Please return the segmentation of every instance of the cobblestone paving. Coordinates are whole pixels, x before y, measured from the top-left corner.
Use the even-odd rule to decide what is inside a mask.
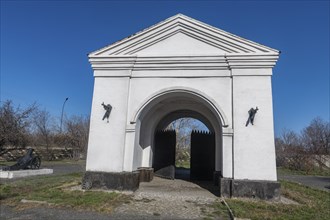
[[[149,183],[141,183],[139,189],[134,194],[134,198],[131,203],[122,205],[115,210],[113,217],[120,217],[124,219],[203,219],[213,212],[212,203],[220,199],[209,191],[203,188],[199,185],[194,183],[178,179],[172,180],[163,179],[155,177],[153,181]],[[217,217],[214,219],[224,219],[226,218]]]

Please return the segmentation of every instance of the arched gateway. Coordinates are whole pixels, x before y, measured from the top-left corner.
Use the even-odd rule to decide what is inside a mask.
[[[214,135],[214,149],[204,156],[213,161],[214,179],[219,185],[222,196],[250,196],[264,198],[272,198],[278,196],[279,186],[276,173],[272,103],[271,81],[272,69],[279,56],[279,51],[236,36],[183,15],[179,14],[118,42],[91,53],[89,57],[94,73],[95,80],[86,171],[84,183],[97,187],[106,187],[116,189],[137,189],[139,182],[139,174],[136,170],[142,167],[153,167],[159,155],[167,155],[166,147],[161,151],[155,137],[157,132],[174,120],[183,117],[192,117],[204,123]],[[248,110],[258,107],[257,113]],[[108,119],[102,120],[104,114]],[[249,117],[251,123],[247,123]]]

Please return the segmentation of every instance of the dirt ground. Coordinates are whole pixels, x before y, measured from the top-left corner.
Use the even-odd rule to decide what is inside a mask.
[[[47,205],[37,206],[32,208],[19,211],[7,206],[0,205],[0,219],[24,220],[35,219],[47,219],[51,220],[64,219],[92,219],[96,220],[111,219],[204,219],[229,219],[229,216],[225,215],[221,217],[214,217],[212,204],[216,201],[220,201],[218,189],[210,182],[192,182],[181,179],[169,180],[155,177],[153,181],[149,183],[141,183],[139,189],[132,194],[133,198],[131,202],[120,206],[115,209],[113,213],[109,214],[83,211],[77,211],[70,209],[56,208]],[[328,177],[298,176],[290,175],[285,176],[279,176],[280,179],[285,179],[329,191],[328,187],[330,182]],[[84,162],[74,163],[66,162],[64,163],[46,163],[41,167],[54,169],[54,174],[60,174],[76,172],[82,172],[86,169]]]
[[[51,220],[64,219],[92,219],[96,220],[111,219],[205,219],[205,217],[211,216],[214,211],[212,204],[219,199],[217,189],[211,182],[196,182],[194,183],[180,179],[171,180],[155,177],[151,183],[141,183],[139,189],[134,192],[129,192],[133,198],[131,202],[120,206],[115,209],[113,213],[109,214],[83,211],[78,211],[62,208],[56,208],[46,205],[37,206],[32,208],[19,211],[10,207],[2,205],[0,207],[0,215],[1,219],[26,220],[33,219],[47,219]],[[64,163],[52,163],[44,164],[41,168],[50,168],[54,169],[54,174],[62,174],[76,172],[81,172],[85,170],[84,163],[74,163],[66,162]],[[210,218],[213,219],[229,219],[229,216]]]

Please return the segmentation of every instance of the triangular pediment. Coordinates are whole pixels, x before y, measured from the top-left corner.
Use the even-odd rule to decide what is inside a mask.
[[[89,55],[91,57],[99,57],[121,55],[135,55],[148,56],[171,55],[181,56],[188,55],[212,55],[235,54],[278,54],[279,51],[245,39],[206,24],[181,14],[178,14],[142,31],[122,40],[94,52]]]
[[[178,32],[167,38],[163,40],[148,46],[140,50],[135,51],[132,53],[136,53],[139,55],[146,55],[146,56],[158,54],[165,55],[173,55],[177,56],[184,55],[200,55],[207,54],[205,55],[218,54],[224,54],[227,52],[214,45],[206,43],[189,35],[182,32]]]

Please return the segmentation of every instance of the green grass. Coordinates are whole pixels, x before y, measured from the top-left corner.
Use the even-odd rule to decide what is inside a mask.
[[[46,160],[42,161],[44,165],[50,165],[65,164],[71,164],[84,165],[86,164],[86,160],[78,160],[68,159],[64,159],[66,160],[61,160],[45,161]]]
[[[207,213],[207,216],[203,218],[205,219],[203,220],[213,219],[217,219],[217,217],[226,217],[224,218],[229,219],[230,215],[228,210],[226,206],[221,202],[215,202],[209,206],[213,209],[210,210],[214,210],[210,213]]]
[[[5,204],[19,208],[28,208],[30,204],[21,204],[22,199],[38,201],[44,201],[53,205],[53,206],[68,207],[80,210],[86,210],[104,212],[110,212],[119,205],[125,203],[130,202],[131,197],[123,194],[111,192],[90,191],[68,190],[72,186],[76,186],[81,185],[82,173],[77,173],[73,174],[41,176],[22,179],[11,182],[0,183],[0,203]],[[257,200],[237,199],[226,199],[235,216],[240,218],[261,219],[316,219],[320,220],[329,218],[330,214],[330,193],[325,191],[310,188],[296,183],[285,181],[281,181],[281,194],[286,197],[300,204],[287,204],[275,203]],[[205,219],[212,219],[218,216],[228,216],[228,211],[224,205],[220,202],[215,202],[212,206],[213,213],[205,213]]]
[[[241,218],[258,219],[262,220],[267,219],[272,219],[276,220],[285,219],[299,220],[306,219],[314,219],[323,220],[329,219],[330,213],[330,193],[328,192],[310,188],[302,185],[286,181],[281,181],[281,187],[282,195],[300,204],[286,204],[262,201],[260,200],[234,199],[226,199],[226,201],[231,208],[235,217]],[[215,204],[216,208],[220,213],[224,211],[223,204],[218,203]]]
[[[10,166],[16,163],[17,162],[11,161],[7,162],[9,161],[0,161],[0,166]]]
[[[60,164],[71,164],[84,165],[86,164],[86,160],[81,160],[75,161],[77,160],[64,159],[66,160],[60,160],[48,161],[42,160],[41,162],[41,166],[46,167],[44,166],[48,166]],[[16,161],[0,161],[0,166],[10,166],[16,163]]]
[[[330,176],[330,169],[326,170],[314,169],[309,171],[293,170],[287,168],[279,167],[277,169],[277,174],[280,175],[304,175],[321,176]]]
[[[80,172],[75,174],[61,175],[43,176],[36,178],[35,177],[8,183],[0,184],[0,203],[18,207],[23,204],[19,201],[23,199],[37,201],[43,201],[57,206],[74,208],[80,210],[87,210],[103,212],[111,212],[116,206],[130,201],[130,197],[119,193],[112,192],[90,191],[69,190],[70,187],[79,185],[83,175]]]
[[[190,161],[189,160],[187,161],[176,161],[175,165],[176,167],[180,167],[188,169],[190,168]]]

